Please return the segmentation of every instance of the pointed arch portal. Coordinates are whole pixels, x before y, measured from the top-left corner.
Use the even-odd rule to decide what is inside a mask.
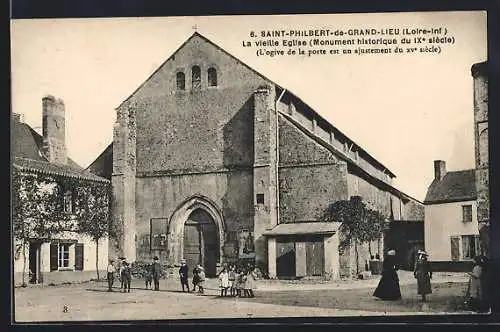
[[[178,263],[185,258],[192,272],[193,266],[199,263],[204,266],[207,276],[212,277],[216,274],[217,267],[221,262],[223,254],[222,250],[224,239],[224,224],[222,214],[215,204],[207,198],[200,196],[194,196],[183,203],[173,214],[169,222],[169,261],[174,264]]]

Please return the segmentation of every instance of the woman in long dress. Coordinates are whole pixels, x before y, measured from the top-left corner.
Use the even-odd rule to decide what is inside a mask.
[[[422,301],[425,302],[426,300],[426,295],[432,293],[431,285],[430,281],[432,278],[432,273],[429,262],[427,258],[428,256],[426,252],[420,250],[418,253],[418,257],[415,265],[414,272],[414,276],[417,280],[418,294],[422,296]]]
[[[481,281],[483,273],[482,261],[480,257],[474,257],[474,266],[472,270],[469,274],[469,282],[467,295],[471,309],[479,312],[482,308],[483,293],[481,285]]]
[[[378,298],[384,300],[397,300],[401,299],[401,295],[399,283],[399,279],[396,271],[397,269],[395,265],[395,250],[389,250],[383,263],[382,276],[376,289],[373,295]]]

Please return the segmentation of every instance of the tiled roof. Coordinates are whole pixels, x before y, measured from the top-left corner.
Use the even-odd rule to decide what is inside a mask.
[[[41,153],[43,145],[43,137],[34,130],[28,125],[24,123],[16,121],[11,121],[11,149],[12,157],[16,157],[49,162]],[[68,159],[68,165],[72,167],[82,169],[79,165],[69,158]]]
[[[86,170],[96,175],[103,177],[107,179],[111,179],[113,168],[113,143],[111,143],[96,159],[90,166],[88,166]]]
[[[475,169],[470,169],[468,170],[455,171],[447,172],[441,181],[435,179],[430,185],[425,199],[424,204],[433,204],[453,202],[461,201],[476,200],[475,174]]]
[[[303,222],[301,223],[292,223],[280,224],[276,226],[272,229],[262,234],[268,236],[289,235],[296,235],[319,234],[333,234],[339,230],[341,223],[335,222]]]
[[[84,180],[100,182],[109,182],[107,179],[100,177],[80,168],[77,168],[69,165],[65,165],[50,163],[46,161],[21,158],[18,157],[13,159],[13,166],[18,168],[23,171],[27,172],[43,174],[50,175],[60,176]]]

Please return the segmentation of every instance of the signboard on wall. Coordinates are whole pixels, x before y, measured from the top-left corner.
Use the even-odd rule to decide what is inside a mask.
[[[238,256],[240,259],[244,259],[255,258],[255,252],[254,239],[253,232],[252,232],[248,230],[240,230],[238,233]]]
[[[150,221],[150,246],[151,246],[150,250],[158,250],[162,251],[167,249],[167,245],[168,223],[168,219],[164,218],[152,218]]]

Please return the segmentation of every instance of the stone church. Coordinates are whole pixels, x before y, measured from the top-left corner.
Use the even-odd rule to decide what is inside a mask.
[[[350,253],[338,254],[338,224],[321,222],[320,215],[330,203],[356,195],[391,219],[423,219],[423,207],[421,203],[393,187],[394,174],[295,95],[249,67],[197,32],[189,38],[127,99],[118,108],[112,143],[88,168],[93,173],[111,179],[113,190],[113,222],[121,229],[109,254],[124,255],[129,261],[145,261],[156,255],[165,264],[172,266],[186,258],[189,266],[199,263],[204,265],[208,276],[214,276],[223,263],[249,260],[266,270],[270,277],[340,276],[348,273],[353,259]],[[383,254],[383,240],[368,247],[371,252]]]

